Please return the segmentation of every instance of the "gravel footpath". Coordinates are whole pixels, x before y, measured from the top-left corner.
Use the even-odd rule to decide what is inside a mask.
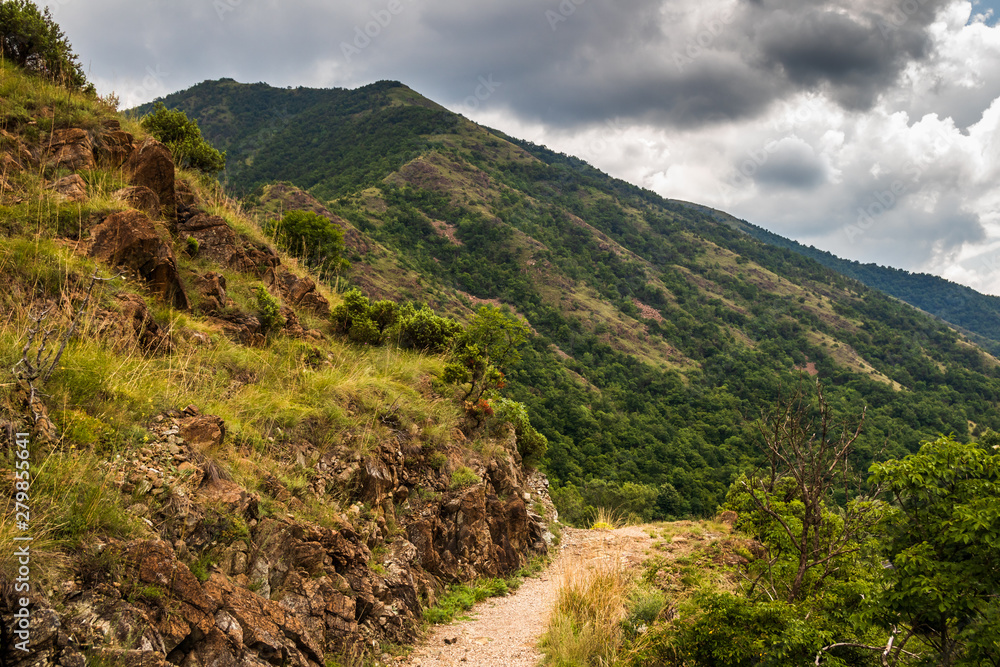
[[[649,535],[638,526],[609,531],[593,531],[564,528],[559,552],[554,563],[538,577],[527,579],[514,595],[486,600],[471,609],[472,620],[434,627],[423,639],[409,656],[398,664],[414,667],[453,667],[465,665],[480,667],[537,667],[543,656],[536,646],[545,630],[551,610],[555,602],[560,580],[559,574],[562,564],[578,558],[589,559],[616,557],[624,559],[631,565],[639,564],[651,541]]]

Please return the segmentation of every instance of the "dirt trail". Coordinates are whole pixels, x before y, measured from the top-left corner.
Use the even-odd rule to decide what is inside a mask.
[[[562,569],[569,563],[581,560],[616,558],[631,566],[640,566],[652,541],[645,528],[632,526],[613,530],[593,531],[564,528],[557,558],[540,577],[526,580],[513,596],[488,599],[476,605],[470,613],[472,620],[434,628],[400,664],[415,667],[455,667],[466,665],[481,667],[536,667],[543,656],[536,646],[544,631],[559,588]]]

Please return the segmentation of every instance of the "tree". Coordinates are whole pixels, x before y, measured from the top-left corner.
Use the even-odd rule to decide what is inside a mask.
[[[56,81],[61,81],[74,88],[94,89],[88,83],[77,57],[62,30],[54,21],[48,8],[41,12],[31,0],[6,0],[0,3],[0,52],[4,58],[26,69]]]
[[[856,424],[837,423],[817,381],[815,402],[808,399],[800,392],[756,422],[768,466],[764,473],[741,479],[744,509],[755,509],[762,519],[755,528],[757,533],[770,533],[769,549],[779,553],[768,553],[767,569],[759,573],[754,584],[766,578],[774,593],[780,585],[788,602],[800,599],[836,571],[840,559],[860,550],[869,532],[882,516],[879,504],[860,497],[849,499],[842,509],[833,503],[834,488],[847,493],[861,482],[850,468],[849,456],[862,428],[865,416],[864,410]],[[783,560],[782,546],[787,546],[793,560],[790,581],[776,576],[774,566]]]
[[[896,657],[915,635],[933,648],[933,665],[1000,665],[1000,477],[1000,454],[981,445],[959,443],[949,436],[925,443],[917,454],[901,459],[871,466],[873,481],[885,485],[899,507],[889,524],[889,550],[893,566],[887,573],[890,583],[884,599],[891,620],[909,627],[896,646]],[[983,439],[995,443],[995,437]]]
[[[269,226],[267,230],[282,248],[306,261],[321,271],[340,272],[350,265],[341,257],[345,248],[343,231],[339,226],[323,216],[314,212],[301,210],[287,212],[280,221]]]
[[[162,102],[157,102],[154,106],[154,110],[141,119],[141,125],[157,139],[168,147],[181,166],[192,168],[207,174],[214,174],[225,168],[226,159],[225,154],[212,147],[203,137],[196,121],[188,118],[182,110],[168,110]]]
[[[445,381],[467,386],[461,400],[481,401],[487,391],[504,387],[503,369],[518,362],[521,358],[518,348],[528,340],[530,330],[525,323],[494,306],[481,306],[466,328],[456,339],[452,362],[445,370]]]

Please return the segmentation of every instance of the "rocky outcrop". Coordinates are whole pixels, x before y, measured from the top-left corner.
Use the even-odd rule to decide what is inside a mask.
[[[288,304],[305,308],[323,317],[328,317],[330,313],[330,302],[318,292],[315,282],[307,277],[300,277],[280,266],[269,268],[262,278],[271,293],[282,298]]]
[[[163,212],[168,218],[172,218],[176,213],[175,182],[175,167],[170,151],[162,144],[154,139],[148,137],[143,143],[133,150],[124,164],[124,169],[129,175],[129,181],[132,185],[146,187],[156,193]]]
[[[132,186],[115,191],[112,196],[116,200],[121,201],[151,217],[156,217],[160,214],[161,206],[159,198],[155,192],[149,188],[144,186]]]
[[[180,238],[193,237],[198,243],[199,255],[209,258],[228,268],[255,275],[261,275],[268,269],[280,265],[280,259],[271,249],[255,245],[237,237],[236,233],[222,217],[198,213],[179,223],[177,230]]]
[[[86,201],[88,197],[86,182],[77,174],[73,174],[62,178],[50,184],[48,187],[70,202],[77,203]]]
[[[94,169],[96,165],[91,134],[85,130],[80,128],[71,128],[67,129],[54,130],[45,142],[45,166],[55,169],[63,168],[73,171]]]
[[[151,291],[165,302],[181,309],[188,309],[187,298],[178,276],[176,259],[170,247],[159,235],[151,220],[139,211],[130,210],[113,214],[90,230],[89,256],[106,263],[132,271],[147,283]]]
[[[134,149],[134,136],[130,133],[121,130],[120,122],[114,119],[105,121],[102,125],[103,130],[97,137],[95,151],[98,163],[104,167],[113,168],[121,167],[128,159]]]

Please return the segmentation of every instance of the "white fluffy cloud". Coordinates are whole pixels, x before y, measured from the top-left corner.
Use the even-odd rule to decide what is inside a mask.
[[[136,0],[126,4],[95,0],[60,0],[49,3],[102,93],[115,89],[127,106],[216,77],[276,85],[349,86],[393,78],[480,122],[583,158],[610,173],[668,196],[721,208],[771,230],[849,258],[933,272],[988,292],[1000,293],[1000,139],[1000,34],[990,2],[955,0],[637,0],[624,5],[613,0],[394,0],[281,2],[274,0]]]

